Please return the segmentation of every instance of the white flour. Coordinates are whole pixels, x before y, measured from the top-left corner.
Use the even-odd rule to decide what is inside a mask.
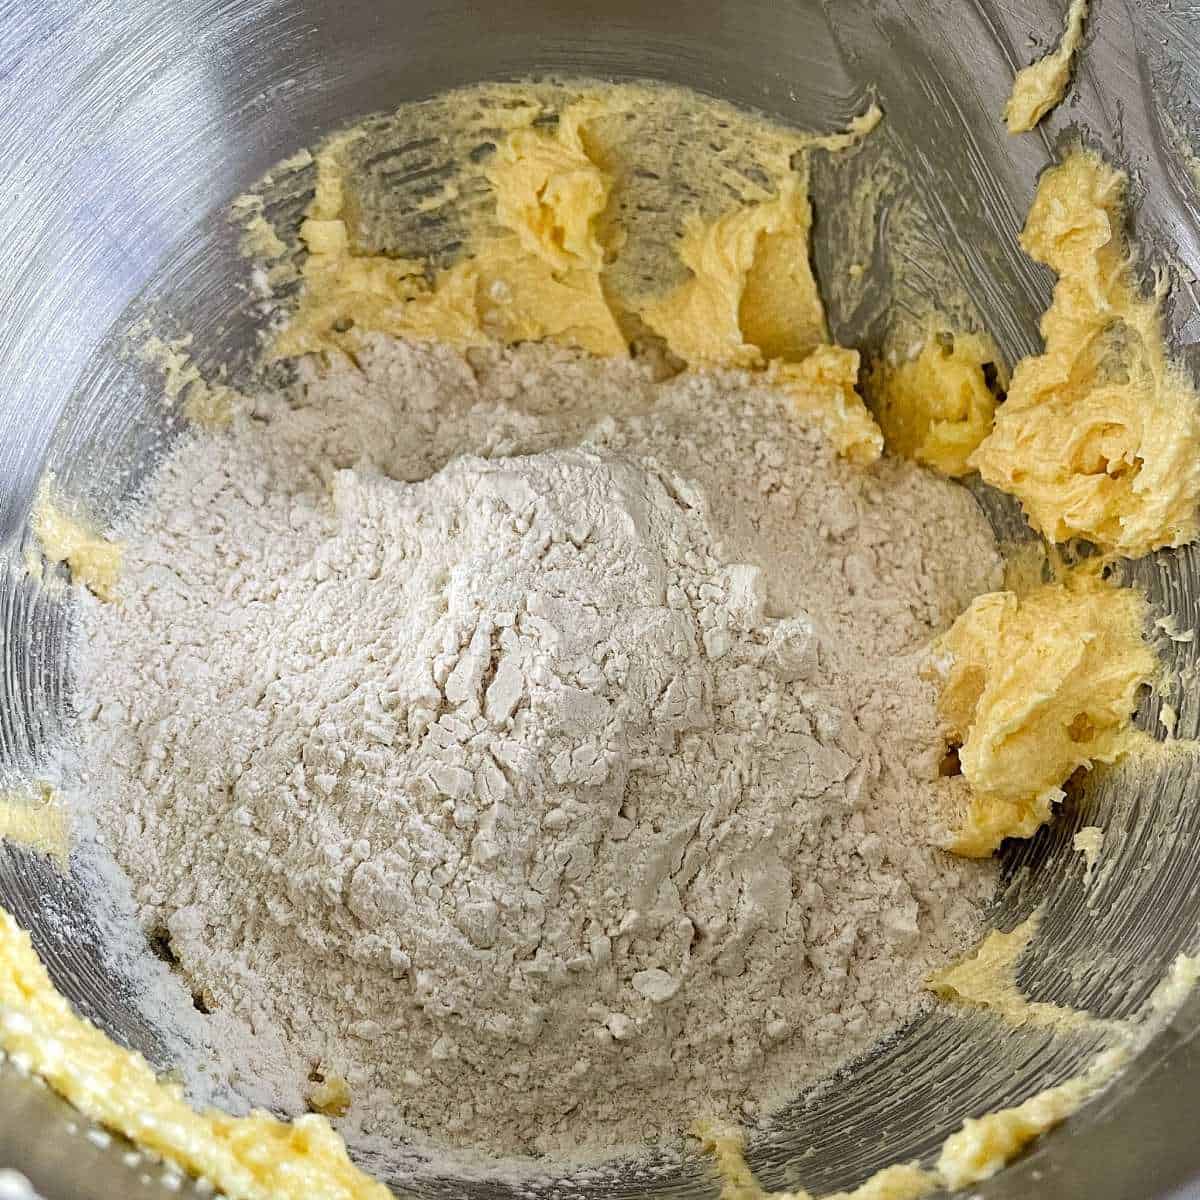
[[[930,848],[960,781],[940,780],[932,688],[918,677],[922,643],[999,575],[987,524],[966,490],[899,462],[865,472],[845,465],[771,393],[734,374],[655,381],[650,370],[538,348],[459,354],[379,340],[360,359],[257,402],[228,436],[201,436],[167,460],[129,530],[120,603],[86,605],[81,670],[85,754],[99,827],[131,881],[144,924],[166,936],[232,1065],[256,1047],[241,1090],[285,1109],[332,1075],[350,1081],[349,1138],[402,1140],[407,1129],[494,1152],[580,1153],[679,1131],[696,1115],[755,1115],[859,1052],[918,1010],[921,980],[974,937],[993,873]]]

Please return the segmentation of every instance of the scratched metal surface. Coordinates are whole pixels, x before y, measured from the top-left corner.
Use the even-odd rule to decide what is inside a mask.
[[[1165,0],[1095,0],[1076,89],[1037,134],[1010,141],[996,117],[1013,72],[1058,36],[1061,5],[974,0],[878,1],[695,0],[647,5],[639,1],[507,0],[505,4],[291,0],[48,0],[37,6],[0,2],[0,550],[20,552],[33,487],[44,468],[101,517],[114,513],[173,433],[140,366],[118,352],[121,333],[146,313],[194,333],[200,362],[244,362],[258,314],[223,207],[273,163],[350,120],[457,84],[547,71],[680,81],[811,129],[841,125],[873,90],[888,113],[886,135],[927,208],[925,252],[947,263],[1010,359],[1031,350],[1051,280],[1016,250],[1015,238],[1038,172],[1072,136],[1104,149],[1132,170],[1136,233],[1177,271],[1170,322],[1181,353],[1191,359],[1200,328],[1194,285],[1200,254],[1196,185],[1178,140],[1200,134],[1199,7]],[[1047,914],[1021,981],[1029,994],[1119,1019],[1138,1010],[1164,965],[1197,942],[1200,919],[1200,813],[1190,757],[1155,775],[1117,771],[1098,781],[1038,838],[1007,852],[995,919],[1006,928],[1043,903]],[[1072,1074],[1095,1048],[1095,1036],[997,1030],[984,1020],[933,1013],[814,1095],[799,1098],[750,1156],[766,1185],[828,1191],[853,1184],[894,1157],[929,1156],[963,1116],[1019,1099]],[[1200,1146],[1185,1118],[1200,1106],[1200,1005],[1192,1002],[1111,1093],[978,1193],[993,1197],[1199,1195]],[[28,855],[0,850],[0,900],[28,926],[64,993],[118,1039],[168,1067],[168,1042],[141,1013],[132,986],[104,953],[79,873],[65,880]],[[24,775],[52,756],[71,720],[71,686],[65,657],[71,609],[9,568],[0,568],[0,769]],[[0,1161],[23,1167],[49,1200],[163,1194],[158,1174],[93,1141],[54,1097],[7,1072],[0,1087]],[[523,1194],[669,1197],[714,1194],[702,1164],[652,1160],[526,1186]],[[1184,629],[1196,626],[1200,555],[1189,549],[1130,565],[1129,572]],[[866,302],[830,313],[841,338],[872,343],[890,297],[883,274]],[[1110,869],[1087,891],[1070,836],[1082,824],[1104,825]],[[1180,735],[1200,734],[1195,645],[1178,643]],[[506,1197],[516,1188],[440,1177],[405,1184],[403,1194]],[[1014,531],[1012,509],[981,493],[998,530]],[[836,199],[834,178],[817,175],[816,204]],[[1157,728],[1157,700],[1139,718]]]

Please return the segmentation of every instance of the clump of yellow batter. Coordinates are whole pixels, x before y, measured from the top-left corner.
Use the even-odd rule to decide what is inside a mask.
[[[972,792],[969,806],[949,848],[967,857],[990,855],[1005,837],[1028,837],[1049,818],[1052,804],[1062,796],[1062,786],[1075,770],[1117,760],[1145,738],[1130,725],[1139,689],[1150,681],[1159,664],[1142,634],[1148,607],[1140,593],[1107,583],[1095,570],[1080,570],[1019,597],[1010,591],[980,595],[937,643],[948,661],[938,708],[952,737],[960,743],[957,756]]]
[[[796,411],[821,428],[836,451],[851,462],[866,465],[878,459],[883,449],[883,436],[864,404],[857,390],[860,357],[858,352],[834,345],[815,347],[801,362],[778,361],[772,365],[768,378],[788,394]]]
[[[955,478],[971,472],[970,456],[990,432],[997,401],[988,377],[988,368],[994,369],[997,385],[1006,386],[1007,377],[995,345],[986,335],[932,330],[915,356],[894,366],[881,361],[873,370],[870,390],[872,406],[889,450]]]
[[[640,312],[649,327],[664,338],[670,350],[692,367],[755,368],[776,357],[795,362],[829,339],[824,310],[809,261],[809,238],[813,216],[806,190],[798,180],[788,179],[774,197],[754,205],[733,209],[707,224],[694,216],[686,222],[678,254],[693,276],[667,295],[645,305]]]
[[[1082,37],[1083,24],[1088,12],[1088,0],[1070,0],[1063,37],[1055,50],[1016,74],[1010,96],[1005,106],[1004,116],[1010,135],[1032,130],[1045,114],[1062,100],[1069,82],[1073,57]]]
[[[101,600],[113,601],[116,597],[121,561],[121,545],[103,537],[66,513],[52,498],[53,480],[48,477],[43,480],[31,518],[31,525],[44,557],[53,563],[66,563],[74,582],[87,587]]]
[[[785,179],[776,195],[757,204],[737,208],[707,223],[693,216],[685,226],[679,255],[692,276],[665,296],[643,305],[641,315],[648,327],[662,337],[671,351],[693,368],[770,368],[769,378],[792,396],[797,411],[819,424],[840,454],[864,465],[880,457],[884,439],[858,392],[859,353],[830,344],[825,312],[808,256],[812,213],[806,189],[798,178]]]
[[[583,125],[590,119],[604,114],[606,107],[601,101],[580,102],[565,109],[553,134],[529,128],[515,129],[500,145],[485,175],[494,190],[497,222],[516,233],[521,247],[556,271],[586,270],[598,274],[607,257],[598,237],[597,222],[607,207],[612,180],[589,156],[583,141]]]
[[[330,1073],[308,1091],[307,1101],[312,1111],[331,1117],[342,1117],[349,1111],[352,1101],[352,1094],[347,1079],[336,1073]]]
[[[1059,274],[1052,302],[1041,321],[1044,352],[1019,362],[991,433],[969,460],[987,482],[1017,497],[1034,527],[1055,543],[1081,537],[1112,554],[1138,556],[1162,546],[1186,544],[1198,535],[1197,504],[1200,499],[1200,404],[1188,379],[1167,359],[1159,295],[1143,297],[1134,278],[1122,229],[1126,177],[1088,152],[1077,150],[1043,176],[1020,240],[1027,253]]]
[[[177,1085],[160,1081],[144,1058],[114,1044],[92,1024],[76,1015],[52,984],[26,933],[0,908],[0,1047],[22,1068],[39,1076],[85,1115],[214,1184],[222,1192],[243,1200],[390,1200],[390,1191],[358,1170],[348,1158],[344,1143],[322,1116],[309,1115],[285,1124],[260,1111],[239,1119],[216,1111],[197,1113],[186,1104]]]
[[[299,234],[307,250],[300,304],[272,347],[276,358],[334,349],[352,355],[362,333],[377,332],[468,346],[492,339],[506,343],[549,340],[611,357],[629,352],[623,325],[635,322],[634,314],[691,368],[763,369],[794,398],[797,411],[822,427],[840,451],[859,463],[878,458],[883,440],[857,392],[858,354],[829,345],[824,310],[808,258],[812,215],[803,172],[793,170],[784,155],[777,167],[784,173],[774,195],[738,206],[708,222],[693,214],[686,225],[679,255],[691,277],[663,296],[647,300],[618,295],[609,281],[609,268],[627,234],[610,219],[613,172],[621,169],[609,147],[589,146],[588,128],[613,113],[613,101],[592,95],[567,106],[552,129],[536,126],[537,107],[522,109],[485,170],[499,231],[475,230],[468,253],[456,264],[432,275],[417,261],[358,252],[344,162],[357,134],[336,136],[316,155],[316,191]],[[873,106],[843,134],[797,140],[798,145],[844,150],[874,128],[882,115]]]
[[[495,195],[496,220],[511,233],[481,238],[470,256],[429,280],[422,262],[358,252],[348,221],[344,155],[354,133],[333,139],[316,155],[317,188],[300,235],[310,254],[303,269],[304,288],[299,308],[272,347],[276,358],[334,349],[352,354],[361,333],[376,332],[467,346],[493,338],[505,342],[550,340],[604,355],[623,355],[629,348],[600,282],[606,254],[597,237],[596,222],[607,202],[609,180],[587,156],[580,133],[583,123],[599,110],[583,101],[565,111],[554,132],[518,127],[499,147],[488,177]]]

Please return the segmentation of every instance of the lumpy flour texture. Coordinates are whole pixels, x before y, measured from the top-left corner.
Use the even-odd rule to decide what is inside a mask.
[[[787,398],[737,373],[657,378],[650,367],[537,347],[459,352],[374,337],[353,364],[302,361],[293,387],[246,402],[228,432],[197,434],[166,458],[128,528],[117,601],[84,601],[80,655],[85,781],[102,837],[130,878],[144,925],[166,941],[203,1008],[279,1047],[245,1087],[286,1104],[346,1080],[348,1137],[399,1141],[412,1132],[492,1152],[580,1153],[679,1132],[696,1116],[743,1118],[767,1111],[915,1014],[924,978],[976,937],[994,873],[937,850],[938,831],[966,801],[961,779],[941,779],[935,688],[920,675],[928,639],[1000,576],[994,542],[969,492],[906,462],[850,467],[789,410]]]

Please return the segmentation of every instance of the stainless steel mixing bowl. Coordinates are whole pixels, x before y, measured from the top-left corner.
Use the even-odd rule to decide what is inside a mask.
[[[102,518],[114,512],[170,436],[143,366],[120,352],[123,332],[144,316],[193,332],[200,363],[244,362],[258,315],[223,207],[274,162],[360,115],[476,79],[550,72],[676,80],[812,129],[840,126],[873,90],[887,111],[886,135],[927,204],[929,252],[946,256],[1010,359],[1036,346],[1036,319],[1051,281],[1017,251],[1015,238],[1038,171],[1074,126],[1133,171],[1137,232],[1178,271],[1171,326],[1183,353],[1199,327],[1194,281],[1200,265],[1195,183],[1178,143],[1195,125],[1200,76],[1195,9],[1166,0],[1096,0],[1073,98],[1036,135],[1009,140],[996,118],[1014,68],[1058,35],[1060,4],[1003,5],[994,0],[830,0],[827,6],[803,0],[509,0],[493,6],[455,0],[48,0],[0,5],[0,545],[0,767],[24,775],[51,757],[72,715],[66,645],[71,606],[33,585],[18,568],[32,493],[44,467]],[[1136,1012],[1166,964],[1197,944],[1200,915],[1200,817],[1188,754],[1156,773],[1111,772],[1070,804],[1052,828],[1007,852],[996,920],[1005,927],[1044,903],[1045,922],[1020,980],[1029,995],[1120,1018]],[[929,1155],[959,1120],[1063,1079],[1087,1060],[1095,1041],[934,1012],[815,1094],[800,1098],[750,1156],[766,1186],[846,1187],[892,1158]],[[1200,1196],[1200,1002],[1192,1000],[1114,1089],[978,1193],[989,1196]],[[98,947],[98,915],[77,875],[63,879],[34,855],[0,850],[0,899],[27,926],[63,992],[113,1036],[169,1067],[160,1032],[142,1016],[130,982]],[[158,1171],[86,1136],[86,1127],[46,1091],[5,1069],[0,1086],[0,1163],[21,1167],[50,1199],[162,1195]],[[559,1178],[554,1195],[712,1195],[704,1164],[650,1160],[595,1179]],[[1190,550],[1158,555],[1129,569],[1163,614],[1195,627],[1200,556]],[[1084,823],[1105,826],[1110,867],[1086,890],[1071,832]],[[409,1186],[423,1195],[510,1196],[511,1184],[439,1178]],[[878,303],[831,314],[836,332],[850,342],[877,337]],[[1197,735],[1200,691],[1185,686],[1175,698],[1181,737]],[[984,496],[999,529],[1011,529],[1011,510]],[[1185,672],[1197,663],[1194,643],[1170,649]],[[1139,719],[1156,729],[1159,702],[1148,701]]]

